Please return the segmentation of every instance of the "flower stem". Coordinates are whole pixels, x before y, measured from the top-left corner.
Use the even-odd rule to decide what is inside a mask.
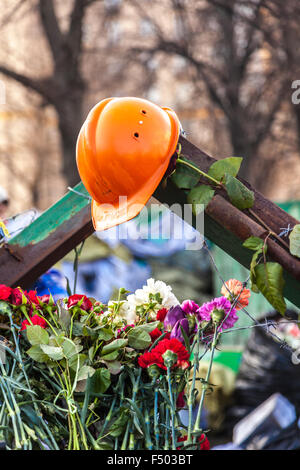
[[[222,183],[201,170],[197,167],[186,161],[181,159],[182,158],[178,158],[177,161],[177,162],[187,166],[191,168],[200,174],[204,177],[212,181],[214,184],[219,185]]]
[[[208,384],[212,367],[213,360],[215,348],[216,348],[217,338],[218,332],[217,325],[215,325],[215,329],[213,338],[211,354],[209,365],[206,376],[205,381],[205,383],[202,388],[202,392],[200,400],[198,409],[197,416],[194,428],[194,432],[196,432],[201,431],[200,424],[202,410],[204,402],[204,400],[207,388],[207,384]]]
[[[159,436],[158,417],[158,392],[157,388],[155,388],[154,403],[154,424],[155,442],[155,449],[158,450],[159,448]]]
[[[175,415],[174,402],[173,398],[172,387],[170,371],[170,367],[167,367],[167,376],[168,386],[169,396],[171,404],[171,418],[172,438],[172,450],[176,450],[176,442],[175,423]]]
[[[188,443],[192,443],[192,429],[193,407],[194,401],[193,397],[195,388],[196,376],[196,374],[198,369],[199,357],[199,352],[200,332],[200,328],[198,324],[197,335],[196,346],[194,354],[194,358],[193,375],[192,381],[191,388],[189,392],[188,403],[189,412],[188,419],[188,437],[187,441]]]

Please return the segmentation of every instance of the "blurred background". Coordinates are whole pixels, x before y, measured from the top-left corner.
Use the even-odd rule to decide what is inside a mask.
[[[0,165],[1,183],[8,191],[10,198],[10,214],[33,207],[43,210],[64,194],[67,186],[78,182],[74,151],[78,131],[90,108],[104,97],[130,95],[143,97],[162,105],[170,106],[178,113],[188,138],[203,150],[217,158],[233,155],[244,157],[242,173],[258,189],[273,200],[282,201],[300,198],[300,105],[292,103],[292,95],[298,92],[291,86],[300,76],[300,33],[299,28],[300,6],[297,0],[141,0],[1,0],[0,25],[1,48],[0,53],[1,102],[0,109]]]
[[[215,158],[238,156],[244,158],[241,175],[266,196],[300,219],[300,5],[298,0],[67,0],[1,0],[0,19],[0,217],[6,218],[27,211],[25,219],[30,221],[32,209],[44,211],[66,193],[68,187],[79,182],[75,159],[75,146],[79,129],[91,107],[104,98],[114,96],[139,96],[175,110],[190,141]],[[182,245],[158,240],[116,241],[107,233],[89,237],[81,252],[76,291],[106,301],[120,285],[132,290],[142,285],[151,276],[169,283],[180,300],[191,298],[200,303],[220,293],[221,283],[219,273],[225,279],[234,277],[242,281],[247,278],[247,271],[216,247],[209,246],[220,272],[212,269],[208,252],[204,249],[197,252],[184,251]],[[232,393],[234,381],[249,334],[249,330],[240,330],[225,336],[223,342],[228,348],[228,356],[215,359],[223,368],[215,370],[214,383],[220,384],[220,397],[211,402],[211,414],[215,413],[215,428],[222,417],[220,411]],[[38,294],[47,293],[50,285],[61,296],[66,290],[59,280],[66,276],[74,286],[74,252],[70,254],[37,284]],[[270,307],[260,294],[253,294],[248,311],[257,318],[263,318]],[[281,389],[277,376],[260,400]],[[247,317],[241,317],[239,327],[251,324]],[[259,370],[256,363],[251,370]]]
[[[34,209],[39,213],[54,203],[79,181],[75,158],[75,148],[78,132],[89,110],[99,101],[109,96],[138,96],[172,108],[177,112],[189,140],[214,157],[240,156],[244,158],[241,174],[265,195],[300,219],[300,83],[300,32],[298,26],[300,18],[300,6],[298,0],[150,0],[2,0],[0,16],[0,187],[0,199],[9,201],[0,217],[8,217]],[[182,244],[164,243],[112,242],[109,234],[90,237],[81,253],[81,276],[77,287],[89,294],[106,298],[121,284],[131,289],[138,287],[151,275],[171,283],[179,299],[190,297],[201,302],[221,289],[220,277],[211,269],[207,252],[184,252]],[[242,280],[247,277],[247,272],[220,250],[212,248],[223,278],[235,277]],[[72,283],[74,254],[72,252],[59,267]],[[269,307],[260,294],[251,304],[254,315]],[[100,261],[97,265],[92,273],[92,261]],[[28,224],[30,211],[23,220]],[[114,266],[104,265],[108,259]],[[239,333],[243,338],[249,333]]]
[[[10,202],[2,207],[2,217],[8,217],[34,209],[39,213],[54,203],[79,181],[75,158],[75,148],[78,132],[88,112],[98,101],[111,96],[139,96],[172,108],[177,112],[189,140],[214,157],[240,156],[244,158],[241,174],[265,195],[300,219],[300,69],[299,27],[300,7],[298,0],[150,0],[3,0],[0,15],[0,170],[1,200]],[[81,276],[77,287],[104,300],[120,285],[133,289],[138,287],[151,275],[172,284],[179,299],[190,297],[201,302],[220,290],[220,278],[211,268],[207,252],[184,252],[181,244],[167,243],[114,243],[108,234],[90,237],[81,254]],[[235,277],[242,280],[247,276],[246,271],[215,247],[214,256],[224,279]],[[72,283],[74,256],[72,252],[59,267]],[[252,314],[257,315],[269,306],[260,295],[256,295],[252,305]],[[27,212],[26,223],[31,219]],[[239,333],[243,338],[249,333]]]

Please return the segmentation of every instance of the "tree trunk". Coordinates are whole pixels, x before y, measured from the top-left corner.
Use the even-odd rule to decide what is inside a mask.
[[[76,145],[77,137],[83,122],[83,90],[77,95],[76,99],[72,99],[68,98],[59,103],[55,106],[58,116],[58,122],[62,154],[62,170],[68,186],[74,187],[80,180],[76,163]]]

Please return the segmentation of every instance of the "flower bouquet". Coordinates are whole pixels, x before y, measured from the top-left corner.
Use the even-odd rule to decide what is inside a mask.
[[[215,349],[223,330],[233,327],[238,318],[236,312],[248,303],[249,292],[240,282],[231,280],[223,286],[222,296],[200,306],[190,300],[179,303],[169,286],[162,282],[149,279],[146,286],[130,295],[124,288],[119,290],[118,298],[105,305],[84,295],[72,295],[55,303],[51,295],[39,297],[36,292],[0,286],[0,299],[1,328],[0,347],[2,354],[0,381],[0,439],[7,449],[131,450],[184,449],[209,449],[209,444],[205,430],[201,428],[200,422],[206,390],[210,388],[209,377]],[[211,349],[210,364],[206,377],[197,377],[200,358]],[[197,397],[196,380],[201,380],[202,388],[196,419],[192,419]],[[181,423],[180,412],[184,408],[188,414],[188,426]]]

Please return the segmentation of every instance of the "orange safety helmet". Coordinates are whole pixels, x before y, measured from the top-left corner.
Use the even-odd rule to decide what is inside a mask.
[[[76,150],[77,165],[82,182],[92,197],[92,217],[95,230],[104,230],[129,220],[136,216],[142,209],[156,189],[167,169],[171,158],[175,151],[179,136],[180,124],[175,112],[168,108],[162,108],[144,99],[129,97],[109,98],[101,101],[90,111],[79,133]]]

